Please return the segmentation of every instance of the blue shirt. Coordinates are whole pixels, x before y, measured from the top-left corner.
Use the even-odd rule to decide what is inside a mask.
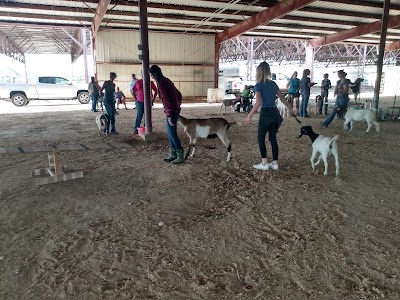
[[[290,78],[289,82],[289,86],[288,93],[294,93],[298,92],[300,85],[300,79],[296,78]]]
[[[309,77],[303,77],[300,82],[300,92],[303,93],[310,94],[310,85],[311,81]]]
[[[331,83],[329,79],[323,79],[321,83],[321,90],[324,91],[324,90],[327,91],[329,91],[327,90],[331,87]]]
[[[122,99],[124,96],[125,98],[125,96],[121,90],[118,92],[114,92],[114,98],[117,99]]]
[[[115,89],[115,85],[113,82],[109,81],[105,81],[104,94],[104,102],[111,102],[109,103],[115,102],[114,95]]]
[[[266,80],[268,81],[257,83],[254,87],[254,91],[256,92],[260,92],[261,94],[261,108],[274,107],[276,107],[276,102],[275,104],[276,96],[277,92],[279,89],[277,85],[274,81],[270,80]]]

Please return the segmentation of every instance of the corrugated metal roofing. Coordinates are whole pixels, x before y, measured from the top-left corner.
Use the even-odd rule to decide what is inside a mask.
[[[57,37],[62,40],[55,44],[53,35],[45,33],[53,26],[59,28],[66,26],[72,36],[76,36],[79,28],[90,28],[99,1],[93,0],[2,0],[0,4],[0,37],[7,37],[15,42],[16,46],[26,53],[32,53],[49,51],[53,53],[69,53],[65,46],[74,44],[71,38],[64,33]],[[148,10],[149,30],[156,31],[208,34],[214,35],[282,1],[283,0],[228,0],[222,1],[200,0],[148,0]],[[379,21],[382,14],[384,0],[320,0],[312,3],[296,11],[291,12],[264,25],[251,30],[246,34],[277,38],[310,39],[334,33],[361,25]],[[138,29],[139,25],[137,0],[129,1],[111,1],[100,28],[100,32],[109,29]],[[379,42],[379,33],[354,38],[348,41],[362,40],[371,44]],[[400,0],[391,0],[390,15],[395,16],[400,16]],[[399,41],[400,29],[390,29],[387,38],[388,42]],[[25,28],[41,29],[44,34],[34,35]],[[17,24],[25,24],[24,28]]]
[[[309,5],[309,7],[312,7],[321,8],[325,10],[331,10],[348,11],[359,12],[360,7],[361,6],[357,5],[357,1],[355,0],[353,4],[347,4],[339,3],[324,1],[318,1]],[[362,13],[381,14],[383,13],[383,6],[379,8],[377,7],[367,6],[363,6],[362,11]],[[399,13],[399,11],[393,11],[394,15]]]

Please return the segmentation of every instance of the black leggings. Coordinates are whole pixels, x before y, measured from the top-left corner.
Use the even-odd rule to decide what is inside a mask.
[[[278,155],[279,149],[276,136],[278,128],[278,110],[275,108],[262,108],[261,110],[258,127],[258,142],[261,155],[262,158],[267,158],[267,152],[265,142],[266,134],[269,133],[269,140],[271,144],[272,150],[273,160],[278,160]]]

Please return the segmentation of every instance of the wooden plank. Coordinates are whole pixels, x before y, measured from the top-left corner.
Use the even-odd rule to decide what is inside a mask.
[[[31,176],[40,176],[47,175],[48,173],[48,168],[41,168],[37,169],[31,170]]]
[[[21,153],[21,152],[18,147],[6,147],[7,154],[12,154]]]
[[[65,173],[63,171],[62,168],[62,163],[60,155],[60,150],[55,150],[54,148],[53,153],[54,159],[55,175],[59,176]]]
[[[74,172],[61,175],[57,176],[57,175],[49,177],[37,178],[36,181],[38,186],[41,185],[49,184],[53,183],[60,182],[77,179],[82,178],[83,178],[83,172],[81,171],[76,171],[78,172]]]
[[[47,168],[47,172],[50,176],[54,177],[55,175],[55,171],[54,173],[53,169],[49,168]]]
[[[20,147],[22,148],[24,153],[40,152],[44,152],[51,151],[55,148],[48,146],[24,146]]]

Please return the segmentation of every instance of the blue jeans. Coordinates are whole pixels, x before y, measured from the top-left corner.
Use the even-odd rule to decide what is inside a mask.
[[[337,110],[340,107],[347,107],[349,100],[349,98],[347,97],[338,97],[330,115],[328,117],[323,123],[324,127],[328,127],[335,117],[336,114],[338,114],[338,116],[341,120],[343,118],[342,113]],[[350,128],[350,124],[347,125],[348,129]]]
[[[323,90],[322,92],[321,90],[321,95],[323,103],[326,103],[322,105],[325,107],[323,108],[325,112],[324,113],[326,116],[328,107],[327,103],[328,101],[328,97],[329,91],[327,90]]]
[[[106,110],[108,117],[109,125],[108,123],[107,129],[111,131],[111,132],[115,132],[116,131],[115,126],[115,111],[116,113],[115,105],[115,101],[110,102],[108,101],[104,101],[104,106]]]
[[[308,115],[307,112],[307,107],[310,95],[309,93],[301,93],[302,99],[300,111],[300,116],[302,117],[306,117]]]
[[[99,96],[98,94],[91,94],[90,96],[92,100],[92,106],[91,110],[94,111],[98,110],[97,109],[97,103]]]
[[[133,129],[134,131],[137,130],[138,127],[140,127],[144,113],[144,102],[136,101],[136,109],[137,113],[136,118]]]
[[[175,113],[177,114],[173,114],[171,118],[173,122],[176,125],[172,126],[170,125],[168,121],[168,117],[166,120],[167,126],[167,131],[169,142],[171,148],[180,149],[182,149],[181,143],[178,136],[177,131],[177,123],[179,115],[179,113]]]
[[[336,113],[337,113],[336,108],[336,104],[335,107],[334,106],[331,113],[328,117],[323,123],[324,126],[327,127],[328,127],[335,117]]]

